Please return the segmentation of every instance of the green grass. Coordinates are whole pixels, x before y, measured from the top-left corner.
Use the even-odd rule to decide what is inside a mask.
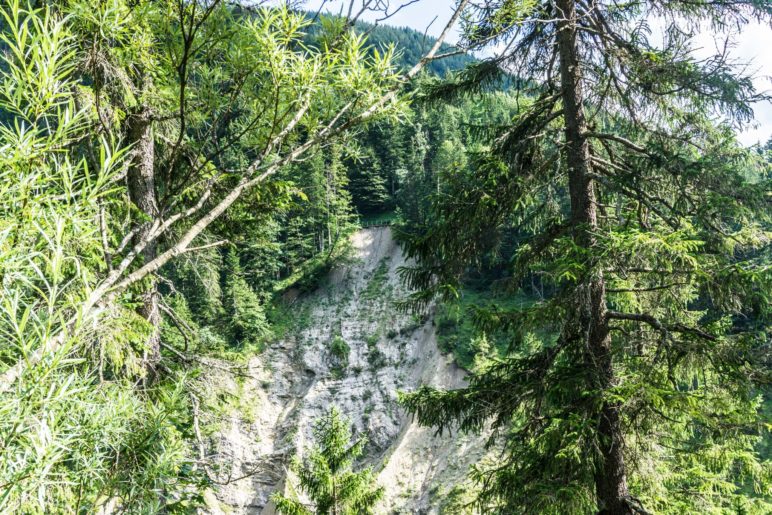
[[[339,335],[334,337],[330,345],[330,351],[333,356],[339,361],[348,363],[350,348],[344,339]]]
[[[382,258],[361,294],[361,298],[365,300],[374,300],[383,297],[386,284],[388,279],[389,263],[389,256]]]
[[[315,256],[307,260],[300,266],[295,269],[293,273],[273,285],[273,293],[276,295],[290,288],[296,288],[302,293],[312,292],[322,286],[327,278],[332,267],[337,264],[342,262],[346,262],[351,259],[352,246],[348,236],[340,240],[342,241],[333,249],[332,253],[323,253]]]
[[[285,302],[280,299],[277,299],[268,306],[267,317],[271,325],[273,336],[272,341],[278,341],[283,339],[290,334],[297,334],[301,331],[309,327],[311,323],[311,311],[310,306],[306,303],[301,301],[297,301],[291,304]]]
[[[324,255],[320,255],[306,261],[291,274],[285,278],[276,282],[273,288],[274,293],[279,293],[291,288],[295,288],[304,293],[312,291],[318,288],[327,276],[332,266],[335,262],[335,258],[328,258]]]
[[[376,370],[381,368],[387,364],[387,360],[383,353],[378,349],[377,345],[380,339],[380,334],[376,332],[365,339],[368,349],[367,360],[371,370]]]
[[[376,225],[390,224],[397,219],[397,214],[394,212],[387,212],[385,213],[371,214],[360,217],[359,223],[362,227],[366,227]]]
[[[332,374],[335,379],[341,379],[348,367],[349,363],[350,346],[347,343],[340,335],[336,335],[330,342],[330,353],[333,359],[333,365],[331,369]]]

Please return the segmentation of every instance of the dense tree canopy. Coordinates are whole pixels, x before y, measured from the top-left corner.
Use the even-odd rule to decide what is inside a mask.
[[[413,291],[404,308],[436,307],[439,343],[470,371],[468,388],[448,391],[425,387],[401,398],[420,423],[444,429],[491,430],[502,462],[476,464],[473,510],[496,513],[765,513],[770,510],[769,351],[772,142],[749,150],[738,145],[733,133],[752,118],[752,103],[763,97],[723,54],[697,61],[690,42],[700,29],[728,35],[752,18],[770,23],[772,4],[764,0],[655,0],[640,2],[565,0],[460,1],[438,40],[417,31],[360,23],[357,15],[395,7],[376,0],[353,2],[350,16],[329,16],[290,9],[289,3],[164,0],[0,0],[0,380],[0,513],[194,512],[219,477],[203,441],[220,407],[204,377],[214,365],[238,379],[243,361],[282,337],[291,324],[292,297],[314,288],[329,269],[347,255],[349,238],[361,222],[390,220],[413,261],[401,272]],[[316,424],[316,446],[292,466],[305,497],[276,496],[278,508],[288,513],[368,513],[383,494],[369,468],[354,473],[366,441],[351,441],[350,423],[334,408]],[[442,43],[456,22],[464,29],[456,48]],[[341,362],[353,351],[341,337],[333,350]],[[448,313],[481,301],[467,313]]]
[[[198,428],[196,406],[201,395],[189,373],[190,353],[259,346],[269,332],[265,305],[272,293],[270,286],[316,255],[334,255],[350,227],[350,211],[338,139],[368,120],[400,116],[405,107],[396,94],[403,81],[416,75],[440,48],[440,41],[429,48],[427,58],[403,76],[391,62],[391,50],[373,51],[348,19],[325,23],[316,44],[304,40],[312,19],[283,7],[236,6],[229,2],[127,1],[8,2],[2,2],[2,76],[0,96],[3,173],[0,260],[2,286],[0,315],[1,511],[32,513],[122,509],[130,511],[187,511],[201,501],[201,487],[209,481],[206,461],[194,458]],[[316,166],[292,168],[302,159],[310,159]],[[244,269],[243,260],[255,258],[260,265]]]
[[[475,315],[480,328],[510,332],[509,351],[480,369],[466,389],[445,392],[427,387],[404,397],[405,405],[426,425],[479,429],[491,422],[505,448],[505,462],[473,472],[482,487],[479,500],[482,511],[631,513],[736,510],[768,511],[769,464],[755,452],[763,430],[758,413],[761,394],[769,381],[769,229],[768,166],[736,143],[729,125],[749,120],[751,103],[759,97],[748,78],[735,73],[724,54],[699,62],[691,54],[690,37],[706,23],[717,31],[730,30],[751,16],[769,22],[772,9],[767,2],[557,2],[484,2],[470,7],[464,36],[469,47],[494,45],[505,50],[430,89],[429,98],[449,99],[481,92],[504,68],[524,81],[518,113],[501,127],[490,127],[482,137],[488,146],[473,154],[470,168],[445,170],[430,214],[407,238],[408,251],[421,262],[403,272],[408,283],[418,289],[411,304],[419,307],[438,294],[452,299],[467,266],[495,248],[505,226],[513,224],[528,238],[520,243],[513,258],[513,287],[535,275],[549,289],[546,298],[527,307],[479,309]],[[660,46],[647,27],[654,18],[664,23],[664,41]]]

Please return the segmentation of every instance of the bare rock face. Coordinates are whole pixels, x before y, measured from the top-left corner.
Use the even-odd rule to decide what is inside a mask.
[[[448,490],[464,481],[469,465],[478,461],[483,454],[482,438],[459,435],[434,436],[434,429],[418,427],[397,404],[397,392],[428,384],[449,388],[464,386],[464,372],[438,351],[432,316],[418,317],[398,313],[393,302],[406,294],[395,271],[406,262],[398,245],[393,241],[390,228],[370,228],[354,234],[355,259],[350,263],[336,267],[318,291],[293,301],[297,328],[249,362],[245,380],[238,388],[239,406],[248,406],[249,417],[235,409],[212,438],[212,453],[218,458],[220,487],[208,495],[209,513],[273,513],[269,497],[275,491],[284,489],[289,458],[311,444],[311,423],[335,403],[352,421],[355,433],[367,432],[369,440],[365,462],[373,466],[387,494],[377,510],[384,513],[437,513]],[[216,380],[226,383],[235,379],[223,377]]]

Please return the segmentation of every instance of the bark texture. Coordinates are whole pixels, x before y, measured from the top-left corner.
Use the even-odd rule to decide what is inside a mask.
[[[558,15],[561,19],[558,25],[558,50],[565,121],[565,130],[571,211],[571,218],[577,245],[591,249],[596,243],[593,234],[598,227],[595,185],[591,177],[591,166],[589,142],[586,135],[588,131],[584,112],[579,49],[577,42],[577,19],[575,0],[557,0]],[[596,466],[595,483],[599,513],[605,515],[632,514],[623,453],[623,440],[618,405],[611,403],[603,403],[597,419],[601,462]],[[606,314],[606,302],[605,283],[602,272],[596,271],[578,288],[577,309],[577,321],[587,348],[587,361],[593,372],[593,387],[602,392],[614,385],[615,380],[613,371],[608,322]]]
[[[127,175],[129,198],[146,217],[148,222],[156,218],[159,214],[154,175],[155,152],[152,128],[152,115],[149,108],[143,106],[139,111],[130,115],[127,121],[127,142],[132,145],[131,160]],[[160,358],[160,326],[159,293],[155,279],[152,279],[142,297],[142,305],[138,311],[152,326],[153,330],[146,344],[144,360],[149,372],[153,371]],[[145,248],[142,253],[144,264],[151,261],[157,257],[157,243],[154,238]],[[150,223],[145,223],[135,236],[135,243],[146,240],[150,230]]]

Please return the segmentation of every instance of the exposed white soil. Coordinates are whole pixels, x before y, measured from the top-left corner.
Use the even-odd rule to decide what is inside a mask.
[[[299,321],[298,329],[248,362],[247,378],[238,386],[233,378],[212,369],[212,381],[237,393],[239,406],[248,406],[249,410],[234,410],[211,438],[211,450],[219,465],[218,479],[225,484],[207,495],[210,513],[274,513],[268,498],[274,492],[285,488],[286,471],[290,458],[310,444],[311,424],[333,403],[352,419],[355,433],[367,432],[369,441],[364,462],[373,466],[386,494],[377,511],[384,513],[438,513],[445,494],[456,484],[462,483],[470,465],[483,456],[482,438],[459,435],[435,436],[434,430],[418,427],[397,404],[397,392],[413,390],[424,383],[449,388],[463,387],[465,373],[438,350],[432,316],[420,317],[398,313],[393,303],[406,294],[395,271],[406,261],[389,228],[372,228],[359,231],[353,236],[354,259],[330,272],[327,283],[314,293],[298,298],[293,305]],[[330,353],[330,342],[338,335],[351,347],[346,367]]]

